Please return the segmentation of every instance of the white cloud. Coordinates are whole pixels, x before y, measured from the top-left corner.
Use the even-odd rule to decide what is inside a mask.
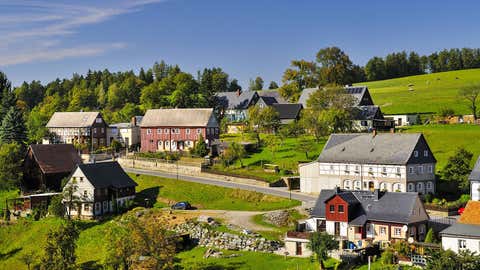
[[[98,24],[123,14],[140,11],[146,5],[162,2],[164,0],[150,0],[128,1],[121,2],[117,1],[100,1],[88,2],[83,0],[75,4],[52,3],[51,1],[28,1],[20,0],[4,1],[0,0],[0,8],[3,12],[0,16],[0,66],[12,65],[40,61],[57,60],[70,57],[92,56],[102,54],[113,49],[125,48],[126,43],[116,41],[105,41],[99,44],[86,44],[74,46],[68,46],[64,45],[69,38],[76,34],[80,27]]]

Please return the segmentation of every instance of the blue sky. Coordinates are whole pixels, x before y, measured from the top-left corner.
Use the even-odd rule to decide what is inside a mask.
[[[280,82],[282,74],[292,59],[302,59],[313,60],[317,51],[326,46],[338,46],[351,56],[352,62],[363,65],[371,56],[383,56],[392,51],[411,50],[424,54],[445,48],[460,47],[480,47],[478,11],[480,3],[473,1],[364,1],[244,0],[158,0],[46,1],[0,0],[0,68],[17,85],[24,81],[39,80],[47,82],[56,78],[70,77],[74,72],[84,74],[88,69],[137,70],[141,67],[151,67],[154,62],[162,59],[172,64],[179,64],[182,69],[193,74],[205,67],[221,67],[246,88],[249,79],[260,75],[267,82],[273,80]]]

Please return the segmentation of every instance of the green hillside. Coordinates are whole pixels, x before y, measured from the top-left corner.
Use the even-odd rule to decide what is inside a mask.
[[[375,104],[379,105],[384,113],[389,114],[414,113],[435,113],[444,107],[453,108],[456,114],[470,114],[465,102],[457,97],[458,90],[465,86],[476,82],[480,82],[480,69],[471,69],[467,70],[462,70],[421,75],[379,81],[360,83],[355,85],[364,85],[368,86],[374,100]],[[413,91],[408,89],[410,84],[412,84]]]

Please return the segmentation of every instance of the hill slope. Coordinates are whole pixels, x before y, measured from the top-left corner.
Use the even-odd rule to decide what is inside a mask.
[[[478,82],[480,83],[480,69],[470,69],[468,70],[462,70],[429,74],[406,77],[379,81],[360,83],[355,85],[364,85],[368,86],[375,103],[380,106],[383,112],[387,114],[418,113],[436,113],[442,108],[446,107],[454,109],[455,114],[470,114],[466,102],[457,96],[458,90],[467,85]],[[409,90],[409,84],[413,84],[413,91]]]

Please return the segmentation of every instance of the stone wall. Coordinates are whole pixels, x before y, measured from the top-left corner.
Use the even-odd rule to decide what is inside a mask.
[[[211,227],[204,224],[190,222],[177,225],[174,229],[174,231],[181,234],[188,233],[195,244],[198,244],[199,246],[230,250],[252,251],[267,252],[274,252],[280,248],[280,243],[276,241],[271,241],[259,236],[249,235],[241,235],[230,233],[216,231]]]
[[[120,158],[117,160],[122,167],[149,170],[165,171],[171,173],[176,173],[184,175],[199,175],[201,171],[201,165],[196,166],[186,165],[179,163],[174,163],[176,162],[171,163],[159,161],[155,161],[136,159],[124,158]]]

